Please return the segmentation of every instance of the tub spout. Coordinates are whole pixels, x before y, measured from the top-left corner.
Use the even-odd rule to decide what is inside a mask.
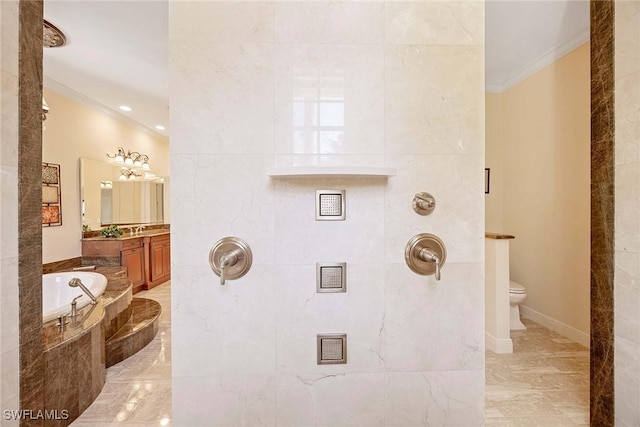
[[[83,292],[91,299],[91,304],[94,305],[96,304],[97,300],[93,294],[89,291],[79,278],[73,278],[69,281],[68,285],[72,287],[80,287]]]
[[[71,305],[71,311],[70,316],[74,317],[77,316],[77,300],[83,296],[84,295],[79,295],[73,299]]]

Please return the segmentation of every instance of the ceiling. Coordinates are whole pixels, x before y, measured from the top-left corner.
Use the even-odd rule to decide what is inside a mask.
[[[64,32],[67,37],[67,44],[61,48],[44,49],[45,86],[79,101],[125,117],[164,137],[169,137],[168,30],[168,0],[153,1],[45,0],[45,18]],[[486,49],[486,89],[500,93],[589,39],[589,2],[585,0],[548,0],[544,1],[504,0],[487,0],[485,9]],[[125,113],[119,110],[119,105],[129,105],[133,111]],[[155,125],[164,125],[166,130],[156,130]],[[50,106],[53,113],[56,106]]]
[[[487,91],[502,92],[582,44],[589,40],[590,19],[589,10],[589,0],[557,0],[535,1],[512,0],[508,1],[487,0],[485,10],[485,79]]]
[[[66,35],[67,43],[64,47],[44,49],[44,86],[87,104],[92,104],[108,112],[120,114],[165,137],[169,136],[168,33],[168,1],[110,1],[88,0],[77,1],[59,0],[45,0],[44,18],[52,23]],[[119,105],[128,105],[133,109],[127,113],[119,110]],[[167,130],[161,131],[155,129],[155,125],[163,125]],[[55,105],[50,105],[51,113],[55,115]]]

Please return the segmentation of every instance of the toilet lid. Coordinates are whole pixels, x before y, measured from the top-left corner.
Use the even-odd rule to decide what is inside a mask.
[[[512,281],[510,281],[510,292],[513,293],[526,293],[524,286],[516,282]]]

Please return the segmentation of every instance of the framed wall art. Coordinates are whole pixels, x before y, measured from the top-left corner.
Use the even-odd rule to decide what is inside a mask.
[[[61,205],[60,167],[60,165],[49,163],[42,163],[42,227],[62,226]]]

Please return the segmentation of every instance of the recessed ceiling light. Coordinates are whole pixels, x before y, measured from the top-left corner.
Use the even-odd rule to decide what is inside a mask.
[[[156,129],[161,131],[166,129],[165,126],[161,125],[156,125],[155,127]]]
[[[132,108],[126,105],[121,105],[119,106],[120,110],[127,112],[131,112],[132,110]]]

